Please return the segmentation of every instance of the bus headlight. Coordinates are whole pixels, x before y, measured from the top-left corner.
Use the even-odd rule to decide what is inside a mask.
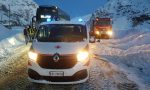
[[[111,31],[107,31],[107,34],[110,36],[114,35],[113,34],[113,32]]]
[[[40,18],[44,18],[44,15],[41,15]]]
[[[38,54],[34,52],[30,51],[29,50],[28,56],[32,61],[36,62]]]
[[[81,62],[83,62],[88,58],[89,54],[87,51],[81,51],[79,52],[78,52],[77,56],[77,60]]]

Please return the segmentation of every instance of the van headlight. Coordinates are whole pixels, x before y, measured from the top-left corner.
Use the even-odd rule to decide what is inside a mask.
[[[114,35],[113,34],[113,32],[111,31],[107,31],[107,34],[110,36]]]
[[[81,51],[79,52],[78,52],[77,56],[77,60],[81,62],[83,62],[88,58],[89,54],[87,51]]]
[[[33,61],[36,62],[38,54],[34,52],[30,51],[28,53],[29,58]]]

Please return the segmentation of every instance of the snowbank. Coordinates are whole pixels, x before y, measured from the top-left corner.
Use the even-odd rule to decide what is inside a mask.
[[[22,29],[18,30],[10,30],[1,25],[0,26],[0,59],[4,57],[15,49],[16,47],[21,45],[24,44],[24,38],[22,34]]]
[[[141,87],[147,85],[148,85],[148,89],[150,86],[150,51],[150,39],[149,41],[150,36],[150,32],[139,32],[137,33],[132,33],[132,35],[128,35],[128,37],[121,38],[121,39],[103,40],[99,43],[96,43],[94,49],[95,54],[99,55],[103,58],[104,58],[109,61],[115,64],[128,73],[128,77],[138,77],[139,80],[137,81],[139,82]],[[135,78],[131,78],[132,80],[137,82]],[[141,89],[144,90],[146,89]]]

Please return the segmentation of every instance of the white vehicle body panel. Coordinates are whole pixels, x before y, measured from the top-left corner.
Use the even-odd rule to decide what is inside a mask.
[[[43,54],[55,54],[56,52],[60,54],[76,54],[77,52],[87,46],[85,45],[88,45],[88,42],[74,42],[76,43],[68,42],[70,43],[64,42],[58,42],[54,43],[44,42],[36,42],[32,44],[34,45],[33,46],[36,51]],[[58,49],[55,47],[59,46],[61,48]]]

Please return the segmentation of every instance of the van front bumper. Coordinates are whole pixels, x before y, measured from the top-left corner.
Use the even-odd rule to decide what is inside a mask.
[[[28,72],[29,77],[27,78],[32,82],[40,83],[55,84],[74,84],[81,83],[85,82],[88,78],[88,71],[85,69],[77,72],[72,76],[64,76],[60,77],[54,76],[42,76],[40,75],[35,71],[31,69],[29,69]]]
[[[74,84],[86,82],[89,77],[89,66],[85,66],[80,63],[76,64],[73,68],[67,69],[46,69],[42,68],[37,64],[33,62],[29,62],[31,63],[31,66],[28,66],[28,79],[32,82],[38,83],[53,84]],[[56,71],[60,71],[64,72],[64,75],[62,76],[50,76],[50,74],[48,73],[53,72],[58,72]]]

